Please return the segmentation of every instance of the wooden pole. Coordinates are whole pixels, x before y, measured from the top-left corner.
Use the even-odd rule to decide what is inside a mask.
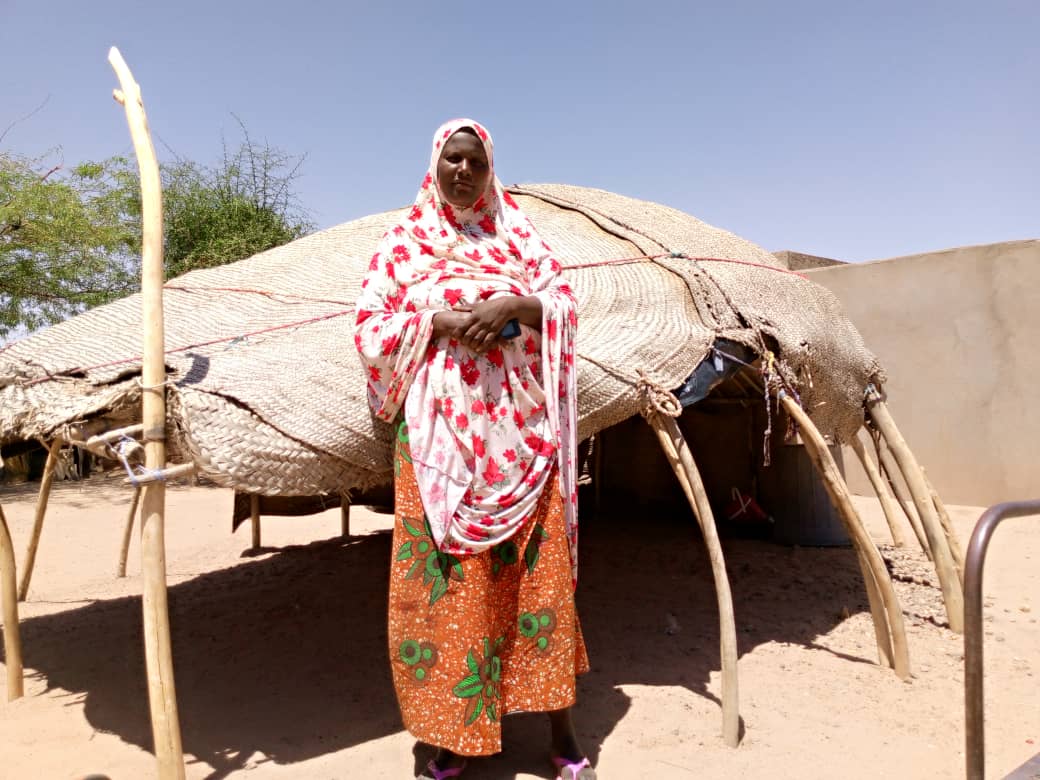
[[[96,451],[100,454],[108,456],[108,453],[104,450],[104,446],[124,438],[134,438],[142,434],[144,429],[143,424],[136,424],[111,430],[95,435],[82,442],[83,446],[92,451]]]
[[[23,697],[23,669],[16,583],[15,558],[13,544],[2,508],[0,506],[0,601],[2,605],[7,692],[8,702]]]
[[[261,530],[260,507],[260,498],[259,494],[250,494],[250,501],[251,522],[252,540],[252,549],[258,549],[261,547]]]
[[[700,527],[708,552],[715,585],[719,611],[722,682],[723,736],[727,746],[736,747],[739,743],[739,696],[737,662],[738,653],[732,597],[722,549],[718,537],[714,518],[698,468],[674,418],[658,412],[647,417],[685,493]]]
[[[911,494],[926,536],[943,595],[949,626],[955,633],[963,633],[963,592],[950,548],[947,542],[921,469],[891,416],[885,403],[875,389],[871,389],[866,396],[867,410],[885,440],[897,463]]]
[[[861,524],[857,512],[848,513],[847,507],[834,501],[834,486],[827,484],[833,475],[824,473],[821,465],[825,461],[819,460],[818,453],[813,447],[814,442],[808,440],[808,434],[804,434],[800,439],[815,468],[821,473],[827,493],[838,512],[841,520],[847,531],[856,554],[868,601],[877,647],[879,664],[890,668],[894,666],[892,639],[884,600],[881,593],[880,584],[871,565],[863,551],[862,535],[855,533],[851,526]],[[841,476],[835,462],[834,469],[839,480]],[[830,452],[824,441],[824,448],[830,457]]]
[[[36,556],[55,474],[55,469],[59,458],[62,441],[60,437],[55,437],[48,447],[48,453],[35,510],[34,522],[28,547],[23,567],[22,577],[18,591],[18,600],[22,602],[26,599],[34,568]]]
[[[903,512],[923,552],[930,562],[933,557],[925,534],[918,517],[912,501],[897,478],[899,473],[891,454],[883,443],[879,441],[877,445],[878,463],[881,472],[890,487],[896,503]]]
[[[882,476],[857,435],[853,437],[850,443],[852,448],[858,457],[879,500],[895,546],[900,548],[906,545],[905,537],[899,523],[895,501],[892,497]]]
[[[126,576],[126,570],[129,547],[131,542],[133,528],[141,495],[142,489],[139,485],[135,490],[125,525],[121,546],[119,560],[117,570],[117,578],[123,578]]]
[[[350,516],[351,502],[348,494],[344,493],[340,495],[341,505],[340,503],[341,514],[341,536],[344,538],[350,538]]]
[[[139,486],[152,482],[166,482],[178,478],[193,475],[197,472],[197,468],[194,463],[190,463],[177,464],[166,468],[154,470],[149,470],[148,473],[138,475],[133,479],[128,478],[123,480],[124,484]]]
[[[950,517],[942,500],[928,478],[926,471],[922,467],[922,475],[949,545],[962,589],[964,585],[964,577],[965,559],[963,549],[960,543]]]
[[[908,679],[910,675],[909,653],[902,611],[888,572],[878,550],[869,536],[852,503],[848,489],[822,435],[808,416],[790,396],[781,390],[778,396],[786,411],[798,424],[807,453],[821,475],[824,486],[845,525],[861,559],[869,599],[871,586],[875,587],[883,608],[871,607],[877,636],[890,637],[890,651],[886,640],[879,642],[879,653],[883,659],[888,655],[895,672],[901,679]],[[887,615],[887,626],[882,632],[878,613],[883,617]]]
[[[139,87],[118,50],[112,47],[108,58],[122,88],[114,92],[115,99],[124,106],[139,166],[142,198],[142,323],[143,327],[142,374],[142,419],[146,469],[156,470],[165,468],[165,380],[162,287],[164,278],[162,200],[160,175]],[[144,638],[152,729],[160,779],[184,780],[184,764],[174,679],[167,597],[164,535],[165,482],[158,480],[146,483],[142,489],[142,561]]]
[[[597,434],[592,437],[592,475],[593,497],[593,517],[602,517],[602,502],[603,496],[602,485],[604,457],[602,434]]]

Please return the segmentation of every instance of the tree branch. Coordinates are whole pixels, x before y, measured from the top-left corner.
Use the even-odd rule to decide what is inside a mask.
[[[14,127],[23,122],[26,121],[43,109],[49,101],[50,97],[49,93],[39,105],[27,114],[11,122],[0,134],[0,143],[2,143],[7,135]]]

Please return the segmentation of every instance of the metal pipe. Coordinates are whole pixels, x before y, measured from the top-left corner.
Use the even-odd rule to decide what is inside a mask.
[[[1008,518],[1040,514],[1040,499],[1034,500],[1002,503],[990,507],[981,515],[972,534],[965,561],[964,584],[964,619],[965,707],[966,772],[967,780],[983,780],[985,762],[983,666],[983,631],[982,598],[983,570],[988,544],[998,524]]]

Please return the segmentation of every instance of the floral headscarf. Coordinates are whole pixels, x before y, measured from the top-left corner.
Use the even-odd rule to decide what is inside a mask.
[[[575,296],[560,275],[560,264],[494,174],[492,140],[486,129],[473,120],[457,118],[435,132],[429,168],[412,208],[400,223],[387,232],[374,255],[357,304],[356,345],[368,372],[369,400],[377,416],[391,423],[403,407],[420,495],[438,548],[456,554],[478,553],[512,537],[532,513],[554,467],[558,465],[575,577],[577,556],[576,429],[574,341],[577,322]],[[544,310],[541,331],[523,326],[521,335],[478,355],[450,337],[431,339],[434,314],[503,295],[537,295]],[[437,165],[445,142],[462,128],[471,128],[482,142],[491,170],[487,187],[470,209],[455,208],[442,198],[437,181]]]

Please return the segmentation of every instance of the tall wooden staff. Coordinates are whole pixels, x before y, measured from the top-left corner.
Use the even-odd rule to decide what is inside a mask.
[[[163,273],[162,199],[159,167],[150,136],[140,90],[118,49],[112,47],[108,58],[122,87],[114,92],[115,99],[124,106],[138,162],[141,182],[143,239],[142,246],[142,316],[143,334],[142,389],[142,413],[145,466],[151,475],[165,468],[165,396],[164,329],[162,299]],[[142,490],[142,557],[144,638],[152,728],[160,779],[183,780],[185,775],[174,681],[167,598],[164,535],[165,485],[161,478],[146,481]]]
[[[9,702],[22,697],[24,692],[23,681],[23,669],[18,612],[14,549],[2,508],[0,506],[0,604],[2,608],[5,660],[7,672],[7,695]]]

